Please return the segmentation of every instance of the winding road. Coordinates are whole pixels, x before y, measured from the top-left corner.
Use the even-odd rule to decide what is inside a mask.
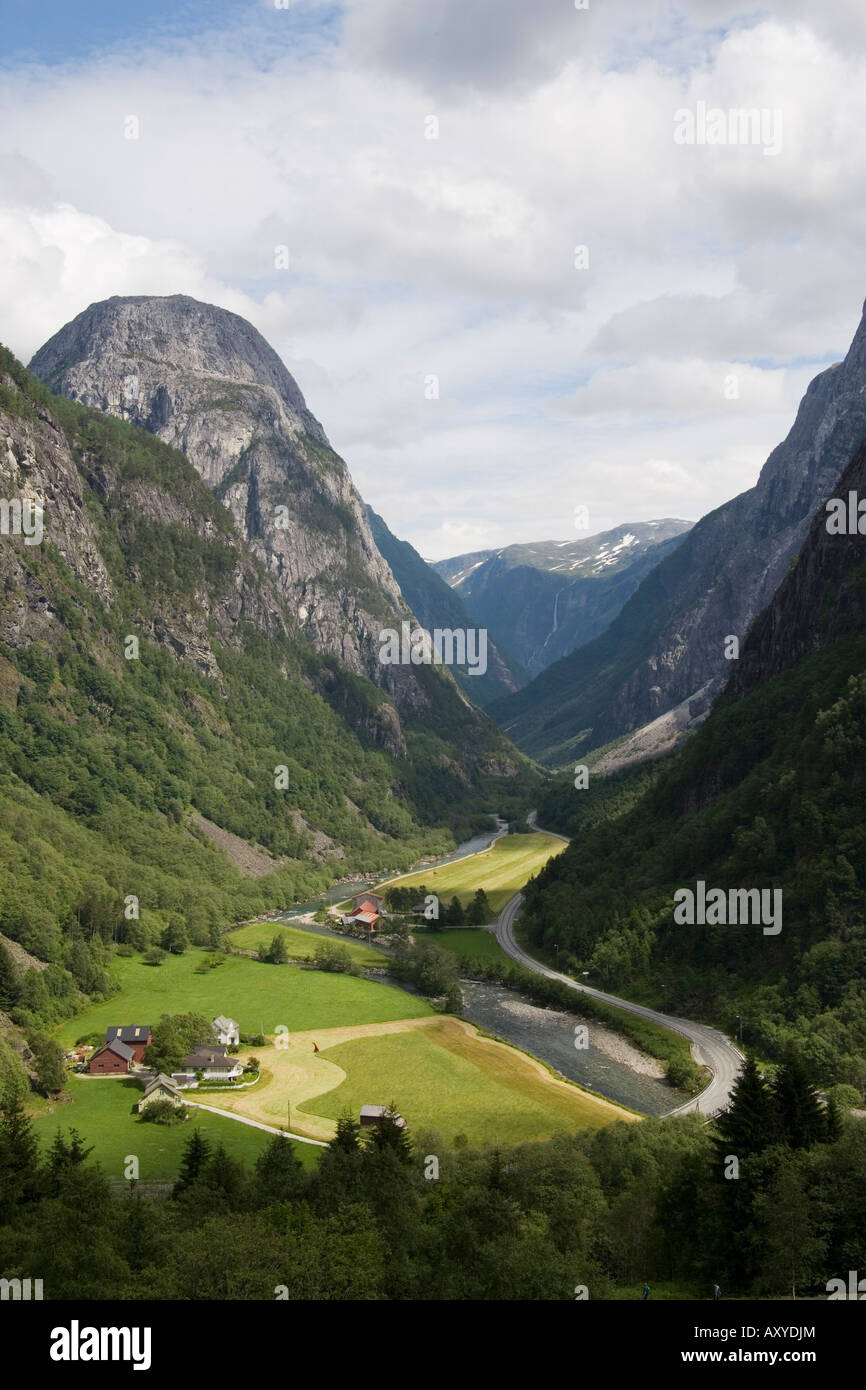
[[[495,930],[500,947],[514,960],[529,970],[560,982],[577,991],[666,1028],[685,1037],[690,1041],[692,1055],[698,1064],[706,1066],[712,1072],[712,1080],[700,1095],[670,1111],[669,1116],[694,1111],[711,1117],[729,1105],[732,1088],[744,1057],[728,1037],[718,1030],[709,1026],[674,1017],[585,985],[540,963],[525,952],[515,939],[514,926],[524,901],[522,893],[518,893],[507,903],[498,920]],[[537,828],[535,812],[528,819],[533,828]],[[555,836],[567,842],[567,836]]]

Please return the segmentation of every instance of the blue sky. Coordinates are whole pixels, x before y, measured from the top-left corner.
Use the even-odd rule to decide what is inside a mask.
[[[566,0],[301,0],[282,11],[266,0],[0,0],[0,336],[23,360],[91,302],[117,294],[192,294],[250,318],[283,358],[365,497],[394,529],[430,558],[518,542],[574,539],[574,507],[588,506],[592,531],[668,515],[695,519],[753,484],[767,455],[788,430],[808,380],[848,348],[865,298],[863,190],[866,178],[866,4],[853,0],[815,7],[813,0],[599,0],[580,13]],[[686,147],[673,141],[674,112],[697,103],[783,111],[784,148],[769,159],[760,147]],[[589,246],[589,266],[575,267],[575,246]],[[424,395],[431,375],[441,383],[435,400]]]

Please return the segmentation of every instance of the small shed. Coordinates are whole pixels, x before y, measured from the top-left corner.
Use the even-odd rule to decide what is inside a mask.
[[[402,1129],[407,1127],[405,1119],[395,1111],[384,1105],[365,1104],[360,1109],[360,1122],[361,1128],[368,1128],[380,1124],[385,1117],[392,1119],[398,1127]]]

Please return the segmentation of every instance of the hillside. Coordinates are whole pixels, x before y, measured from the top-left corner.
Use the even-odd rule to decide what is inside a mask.
[[[410,544],[395,537],[380,516],[368,506],[366,510],[373,538],[380,553],[388,563],[402,594],[418,621],[426,628],[466,629],[479,625],[470,615],[460,596],[438,574],[435,566],[428,565]],[[452,669],[455,678],[469,697],[483,709],[493,700],[520,688],[529,679],[518,663],[506,655],[488,638],[488,668],[485,674],[471,675],[459,666]]]
[[[788,436],[768,457],[755,486],[701,519],[677,549],[650,572],[605,633],[545,671],[522,690],[491,707],[491,713],[521,749],[548,766],[558,767],[646,724],[685,701],[698,719],[731,673],[723,652],[726,635],[736,634],[742,642],[754,618],[767,606],[807,535],[814,512],[833,491],[842,472],[866,433],[866,321],[863,317],[845,360],[823,371],[810,383]]]
[[[522,662],[532,676],[605,631],[647,573],[678,546],[692,523],[670,519],[623,525],[583,540],[510,545],[498,551],[485,551],[437,562],[434,567],[463,601],[471,615]]]
[[[540,803],[539,820],[580,832],[566,853],[546,866],[528,893],[527,925],[533,941],[567,950],[573,967],[616,991],[666,1004],[668,1011],[712,1019],[732,1033],[741,1019],[744,1040],[761,1053],[779,1057],[787,1041],[800,1043],[817,1079],[866,1087],[866,839],[862,819],[866,738],[866,561],[860,536],[829,535],[823,506],[816,515],[796,564],[752,630],[727,688],[706,722],[680,751],[660,764],[594,780],[587,792],[559,783]],[[673,920],[673,893],[700,880],[713,887],[782,889],[783,930],[770,936],[758,926],[679,926]],[[840,481],[836,496],[866,492],[866,448],[860,448]],[[581,813],[570,810],[583,797]]]
[[[204,945],[227,923],[303,897],[346,871],[402,868],[487,824],[489,809],[521,803],[533,781],[493,725],[466,702],[446,672],[430,667],[415,668],[422,709],[401,718],[383,690],[312,645],[294,626],[281,589],[186,458],[141,429],[51,394],[4,350],[0,362],[0,464],[4,496],[41,500],[44,530],[42,545],[13,534],[0,546],[0,753],[0,931],[50,966],[13,982],[18,1009],[47,1019],[66,1016],[81,1004],[74,993],[104,993],[106,945],[114,940],[145,948],[174,923]],[[255,848],[255,878],[213,842],[214,826]],[[128,894],[138,899],[139,916],[127,916]]]

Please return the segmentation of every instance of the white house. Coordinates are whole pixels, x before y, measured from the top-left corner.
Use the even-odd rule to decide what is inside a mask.
[[[218,1043],[227,1046],[239,1045],[239,1026],[236,1021],[225,1016],[218,1016],[212,1020],[212,1025],[216,1034]]]
[[[186,1057],[183,1070],[173,1073],[171,1079],[180,1087],[191,1087],[197,1085],[197,1073],[201,1071],[203,1081],[231,1081],[243,1075],[243,1067],[237,1057],[227,1055],[225,1046],[208,1047],[201,1045]]]

